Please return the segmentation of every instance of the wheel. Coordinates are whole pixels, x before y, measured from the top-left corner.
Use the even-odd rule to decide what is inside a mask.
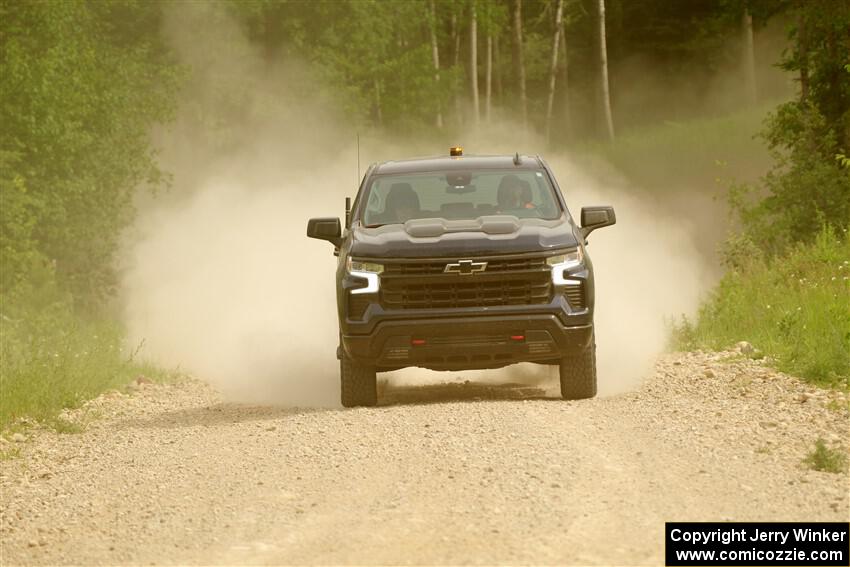
[[[571,400],[591,398],[595,396],[597,392],[596,360],[595,351],[595,339],[593,336],[589,345],[579,354],[565,357],[561,359],[559,367],[561,394],[563,399]]]
[[[375,406],[377,402],[376,371],[373,367],[357,364],[343,353],[341,359],[341,402],[344,407],[369,406]]]

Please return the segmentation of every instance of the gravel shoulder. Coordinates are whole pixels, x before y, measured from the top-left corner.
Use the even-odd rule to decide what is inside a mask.
[[[733,353],[684,353],[663,356],[639,392],[571,403],[550,398],[552,386],[466,384],[419,387],[386,387],[381,408],[302,410],[227,404],[204,383],[190,379],[167,385],[143,384],[129,393],[109,392],[70,416],[87,424],[82,434],[30,430],[25,440],[2,442],[20,447],[21,457],[0,462],[0,564],[485,564],[662,564],[664,521],[846,521],[850,516],[849,475],[812,471],[801,463],[818,438],[848,454],[850,414],[846,395],[819,390],[750,360],[731,360]]]

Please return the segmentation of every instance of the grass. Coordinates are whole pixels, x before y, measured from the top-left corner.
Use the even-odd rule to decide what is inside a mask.
[[[159,381],[166,379],[169,374],[148,364],[140,363],[122,350],[123,334],[119,325],[109,321],[82,321],[72,317],[42,314],[23,320],[0,319],[0,431],[17,427],[22,418],[32,419],[60,432],[71,433],[80,432],[80,426],[61,419],[59,415],[63,409],[73,408],[111,388],[122,387],[141,374]]]
[[[804,459],[804,463],[812,469],[818,471],[833,473],[839,473],[844,472],[847,468],[847,457],[840,450],[827,447],[823,439],[819,438],[815,444],[815,449]]]
[[[850,400],[846,400],[843,402],[834,399],[829,401],[826,405],[827,409],[832,412],[846,412],[850,413]]]
[[[0,450],[0,462],[4,461],[9,460],[17,459],[21,454],[20,447],[14,446],[12,448]]]
[[[768,261],[759,257],[739,258],[737,265],[730,268],[715,290],[703,304],[695,322],[684,319],[674,328],[674,346],[682,350],[705,349],[719,350],[728,348],[742,340],[749,341],[770,359],[772,364],[781,370],[801,377],[815,384],[847,390],[850,379],[850,238],[846,233],[838,235],[824,228],[813,243],[796,247],[783,257]]]
[[[600,157],[625,175],[630,182],[658,196],[686,191],[721,195],[731,179],[739,182],[755,180],[769,168],[771,160],[762,140],[756,137],[768,112],[773,109],[775,103],[766,103],[755,107],[726,115],[681,122],[668,122],[621,133],[611,142],[585,144],[575,148],[575,158],[590,170],[594,169],[594,159]]]

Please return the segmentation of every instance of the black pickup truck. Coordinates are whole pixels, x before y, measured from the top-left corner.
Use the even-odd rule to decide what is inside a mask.
[[[438,370],[489,369],[525,361],[559,366],[562,398],[577,399],[593,397],[597,390],[594,327],[594,283],[592,265],[586,249],[586,238],[592,230],[616,223],[613,207],[583,207],[580,226],[574,221],[550,168],[539,156],[463,156],[461,148],[452,148],[449,156],[383,162],[369,166],[352,207],[347,202],[344,228],[338,218],[310,218],[306,236],[331,241],[339,258],[336,276],[340,342],[337,352],[341,367],[341,400],[344,407],[376,405],[376,372],[414,366]]]

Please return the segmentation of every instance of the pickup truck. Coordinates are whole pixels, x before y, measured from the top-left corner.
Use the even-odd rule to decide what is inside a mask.
[[[342,406],[371,406],[377,404],[376,373],[409,367],[443,370],[488,369],[524,362],[559,366],[561,396],[566,400],[595,397],[597,389],[594,324],[594,281],[592,264],[586,248],[588,235],[595,229],[616,224],[614,209],[608,206],[584,207],[576,224],[550,168],[538,155],[464,156],[461,148],[451,148],[450,155],[376,163],[368,167],[352,206],[347,198],[344,224],[337,218],[313,218],[308,221],[307,236],[331,242],[338,257],[336,276]]]

